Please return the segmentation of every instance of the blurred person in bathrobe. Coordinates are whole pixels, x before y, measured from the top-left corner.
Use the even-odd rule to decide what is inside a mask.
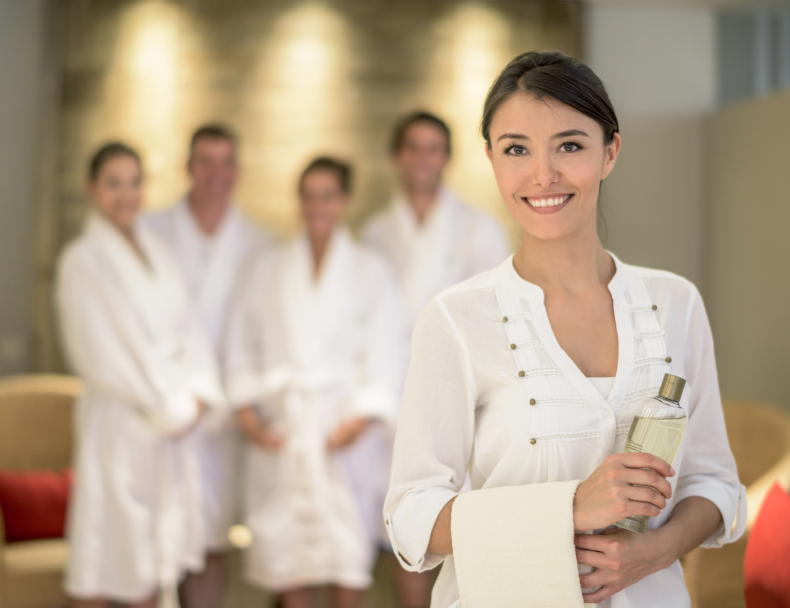
[[[104,146],[95,156],[90,167],[89,193],[95,205],[80,236],[66,248],[58,263],[56,286],[56,303],[65,354],[85,385],[76,410],[75,485],[69,509],[68,532],[70,550],[64,586],[78,608],[108,607],[119,603],[135,607],[178,606],[177,585],[187,573],[201,571],[207,532],[200,509],[202,490],[197,445],[198,428],[219,424],[228,417],[212,346],[191,306],[180,271],[164,245],[137,219],[141,204],[142,174],[139,155],[127,146],[117,143]]]
[[[392,134],[391,151],[399,185],[389,204],[363,227],[363,240],[381,253],[394,265],[405,300],[409,335],[420,314],[433,297],[445,289],[499,265],[511,252],[510,244],[500,224],[493,218],[467,205],[444,184],[444,173],[451,156],[451,131],[441,118],[425,112],[415,112],[402,118],[397,124]],[[435,572],[414,573],[405,571],[396,564],[396,577],[401,607],[406,608],[420,608],[429,606]],[[383,547],[391,548],[385,536],[382,540]]]
[[[232,297],[248,263],[254,255],[274,242],[273,236],[244,217],[233,202],[232,195],[238,173],[236,138],[229,129],[220,125],[207,125],[196,130],[192,137],[187,168],[191,182],[190,190],[171,207],[163,211],[149,213],[143,218],[147,225],[167,243],[185,278],[190,298],[197,308],[202,322],[218,355],[223,338]],[[220,605],[223,586],[222,553],[229,549],[228,533],[237,511],[236,499],[238,492],[235,472],[238,460],[238,443],[237,432],[231,419],[227,425],[213,430],[203,429],[198,433],[199,453],[204,485],[203,508],[209,534],[206,540],[206,568],[200,573],[190,575],[182,588],[182,600],[186,608],[216,608]]]
[[[250,582],[281,594],[285,608],[313,607],[313,587],[331,585],[333,607],[344,608],[360,606],[361,591],[369,586],[378,544],[383,497],[388,483],[392,424],[396,418],[402,382],[403,349],[405,341],[397,282],[393,272],[379,255],[354,241],[341,221],[350,199],[350,167],[339,161],[322,156],[308,165],[299,181],[300,208],[306,231],[288,244],[261,256],[231,318],[226,351],[227,391],[248,441],[245,486],[246,522],[254,538],[246,556],[245,575]]]

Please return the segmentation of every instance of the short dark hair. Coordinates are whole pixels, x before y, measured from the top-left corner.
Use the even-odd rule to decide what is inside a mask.
[[[116,141],[105,144],[94,153],[90,160],[88,173],[90,181],[95,181],[104,165],[113,158],[121,156],[127,156],[132,158],[137,161],[138,165],[142,166],[140,155],[135,149],[121,142]]]
[[[438,128],[446,135],[446,148],[448,156],[451,154],[451,132],[449,127],[445,121],[433,114],[423,111],[416,111],[401,118],[396,124],[392,134],[390,150],[393,155],[398,153],[402,146],[407,130],[413,125],[419,123],[426,123]]]
[[[351,189],[352,169],[350,165],[338,159],[328,156],[320,156],[311,161],[303,171],[300,176],[299,181],[299,191],[301,191],[305,177],[310,173],[314,171],[325,171],[333,173],[337,178],[343,192],[347,194],[351,194]]]
[[[198,128],[193,134],[190,141],[190,151],[192,151],[197,141],[202,138],[220,140],[228,140],[235,148],[237,143],[237,139],[233,131],[224,125],[218,124],[207,124]]]
[[[482,135],[490,148],[490,128],[493,117],[499,107],[513,95],[520,92],[536,96],[539,99],[546,97],[552,98],[573,108],[598,122],[603,130],[605,143],[610,143],[619,129],[618,120],[607,92],[601,80],[588,66],[573,58],[558,52],[527,52],[516,57],[507,65],[491,87],[485,100],[481,128]]]

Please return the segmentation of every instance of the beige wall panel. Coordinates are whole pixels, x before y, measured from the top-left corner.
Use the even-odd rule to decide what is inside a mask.
[[[754,100],[732,106],[717,113],[708,120],[707,206],[708,274],[706,301],[713,328],[722,390],[725,395],[764,399],[790,408],[790,317],[787,312],[790,299],[790,269],[786,266],[790,256],[790,205],[788,201],[788,177],[790,162],[787,145],[790,140],[790,91]]]
[[[703,165],[703,119],[697,115],[680,118],[665,118],[652,120],[628,119],[621,124],[622,146],[615,169],[603,184],[600,199],[604,221],[599,220],[599,232],[606,247],[627,263],[669,270],[685,277],[703,288],[704,280],[702,267],[703,251],[702,235]]]

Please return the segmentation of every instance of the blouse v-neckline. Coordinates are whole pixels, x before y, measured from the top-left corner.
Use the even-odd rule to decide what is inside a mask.
[[[629,306],[624,295],[630,279],[627,267],[611,252],[607,252],[612,258],[616,267],[615,275],[609,283],[608,288],[612,296],[618,344],[618,362],[613,387],[605,399],[559,344],[550,323],[545,306],[545,294],[540,287],[525,280],[517,272],[513,264],[513,255],[503,266],[506,273],[506,283],[519,297],[527,300],[530,304],[532,320],[539,339],[557,366],[585,399],[590,403],[595,403],[612,409],[622,402],[630,386],[634,360],[634,335]]]

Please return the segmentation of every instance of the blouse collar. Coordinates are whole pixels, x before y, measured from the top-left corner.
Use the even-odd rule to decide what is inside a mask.
[[[513,263],[514,255],[513,253],[499,267],[500,275],[508,286],[516,295],[529,301],[545,303],[545,294],[540,287],[523,279],[516,271]],[[616,272],[607,286],[614,300],[622,297],[628,285],[630,278],[630,270],[627,264],[622,263],[616,255],[607,250],[615,264]]]

